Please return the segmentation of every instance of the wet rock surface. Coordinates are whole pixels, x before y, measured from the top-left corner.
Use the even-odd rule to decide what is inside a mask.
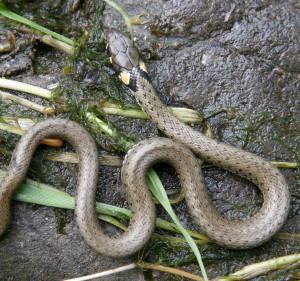
[[[215,138],[252,152],[270,160],[295,162],[295,154],[299,149],[299,132],[300,28],[299,3],[295,1],[216,1],[210,3],[202,1],[128,1],[117,1],[132,17],[145,13],[146,25],[135,25],[135,40],[145,59],[154,85],[168,105],[183,105],[197,111],[205,117]],[[60,280],[109,269],[130,263],[137,258],[117,260],[100,256],[89,249],[79,235],[74,220],[72,211],[61,211],[66,220],[62,229],[65,234],[59,233],[58,227],[61,216],[52,208],[14,202],[12,224],[7,234],[0,240],[0,280]],[[207,185],[218,210],[231,219],[242,219],[254,214],[262,202],[262,196],[251,183],[218,168],[211,168],[203,170]],[[38,44],[24,49],[25,55],[13,72],[0,72],[8,78],[29,81],[34,84],[43,86],[42,80],[49,85],[65,77],[59,74],[67,57]],[[273,257],[297,252],[296,241],[273,240],[258,249],[242,252],[237,259],[226,259],[216,262],[212,256],[207,258],[206,265],[210,278],[231,273],[250,263],[258,262]],[[77,171],[77,165],[43,163],[38,160],[30,174],[31,178],[41,181],[39,174],[43,173],[45,182],[74,194]],[[127,207],[119,178],[119,169],[103,167],[100,172],[98,199],[113,205]],[[139,139],[160,134],[149,121],[117,117],[110,118],[123,132]],[[70,17],[69,36],[78,39],[80,34],[74,26],[82,23],[82,32],[92,27],[93,18],[83,19],[86,9],[82,8]],[[122,18],[108,5],[104,12],[104,26],[125,29]],[[298,212],[299,204],[295,198],[290,216],[283,230],[292,233],[299,231],[300,223]],[[167,188],[177,188],[178,184],[173,169],[160,165],[160,174]],[[185,226],[197,230],[188,215],[185,202],[174,205],[174,209]],[[108,277],[102,280],[144,280],[142,272],[137,270]],[[280,169],[287,179],[291,191],[296,191],[296,169]],[[4,102],[0,108],[1,115],[22,114],[32,114],[38,118],[45,118],[35,113],[28,113],[21,107],[6,110]],[[4,144],[11,143],[11,150],[19,138],[0,132]],[[0,154],[0,169],[7,166],[10,157]],[[194,263],[185,267],[187,271],[199,274],[199,269]],[[14,62],[23,55],[17,55],[4,60],[0,65]],[[168,280],[167,274],[155,273],[154,280]],[[159,217],[169,219],[159,206]],[[43,1],[36,8],[46,9],[47,2]],[[61,9],[67,11],[71,4],[69,0]],[[42,159],[43,152],[39,151],[36,159]],[[45,21],[39,23],[50,28]],[[5,35],[1,35],[1,40],[5,40]],[[222,113],[214,114],[222,109]],[[100,141],[103,148],[105,142]],[[200,130],[200,125],[194,128]]]

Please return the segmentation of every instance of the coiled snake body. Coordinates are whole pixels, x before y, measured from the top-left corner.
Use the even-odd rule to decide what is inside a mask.
[[[96,251],[104,255],[114,257],[121,257],[130,255],[141,249],[149,239],[153,231],[155,223],[155,207],[146,183],[146,173],[150,166],[157,162],[163,161],[172,164],[178,173],[190,213],[201,231],[208,235],[211,240],[222,246],[235,249],[243,249],[257,246],[268,240],[280,229],[286,218],[289,210],[290,198],[288,187],[283,177],[276,168],[261,158],[252,154],[209,138],[194,130],[180,121],[168,111],[157,96],[148,77],[145,66],[141,59],[137,50],[126,36],[115,30],[111,30],[107,35],[112,63],[122,81],[130,87],[140,105],[160,130],[174,140],[163,138],[155,138],[143,141],[132,148],[124,160],[122,171],[122,178],[129,204],[132,212],[132,216],[128,229],[122,234],[118,236],[110,236],[104,233],[97,220],[95,208],[95,196],[98,171],[98,163],[97,150],[94,142],[86,130],[79,125],[71,121],[63,119],[48,119],[37,124],[33,127],[22,137],[15,150],[8,170],[0,186],[0,235],[8,228],[10,216],[10,202],[12,194],[25,176],[33,154],[42,139],[48,137],[59,137],[70,143],[78,153],[80,159],[75,211],[76,221],[80,232],[87,243]],[[264,202],[259,212],[249,219],[242,221],[226,220],[215,208],[209,196],[197,161],[191,150],[205,160],[250,180],[259,187],[263,195]]]

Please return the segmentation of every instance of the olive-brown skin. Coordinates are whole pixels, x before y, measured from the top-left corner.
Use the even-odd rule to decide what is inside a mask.
[[[107,34],[108,46],[115,47],[110,49],[113,65],[117,71],[129,72],[131,78],[129,84],[136,99],[144,111],[164,134],[182,144],[206,161],[230,171],[253,182],[262,191],[264,202],[259,212],[249,219],[243,221],[227,220],[215,209],[201,179],[200,185],[194,185],[190,183],[189,187],[182,186],[185,192],[186,200],[191,215],[201,231],[207,234],[211,240],[222,246],[235,249],[244,249],[258,246],[271,238],[282,226],[288,214],[290,203],[290,193],[286,181],[277,168],[260,157],[235,147],[220,142],[205,136],[182,122],[172,115],[158,97],[145,70],[144,65],[140,57],[136,55],[138,51],[129,39],[117,30],[112,30]],[[128,69],[129,64],[123,59],[131,53],[135,54],[131,61],[132,68]],[[123,45],[116,53],[115,46],[119,45],[120,41]],[[182,161],[180,155],[177,161]],[[127,47],[123,47],[126,41]]]
[[[147,242],[151,236],[155,225],[155,207],[150,193],[147,187],[146,176],[148,169],[155,163],[162,161],[167,162],[174,166],[179,176],[189,210],[198,227],[220,246],[236,249],[244,249],[258,246],[272,237],[282,226],[287,216],[290,204],[290,195],[288,187],[284,178],[275,167],[261,158],[250,153],[207,137],[183,123],[170,113],[157,96],[145,71],[145,67],[131,41],[122,34],[115,30],[107,34],[108,42],[111,47],[112,61],[117,71],[125,72],[130,79],[128,81],[139,104],[161,131],[174,140],[163,138],[155,138],[143,141],[132,148],[124,160],[122,171],[122,178],[128,200],[132,213],[132,217],[128,228],[123,234],[116,236],[110,236],[104,233],[98,222],[95,209],[95,197],[98,175],[98,154],[94,141],[85,129],[74,122],[64,119],[49,119],[38,123],[26,132],[17,145],[7,172],[0,184],[0,236],[4,233],[10,222],[10,202],[13,194],[26,175],[33,154],[42,139],[53,137],[64,139],[71,144],[79,155],[79,171],[76,196],[75,216],[79,230],[86,243],[99,253],[106,256],[121,257],[132,255],[141,249]],[[207,161],[230,171],[251,181],[256,184],[263,194],[264,202],[259,212],[248,220],[238,221],[225,219],[215,208],[209,196],[197,161],[193,155],[192,151]],[[126,56],[134,55],[127,60]]]

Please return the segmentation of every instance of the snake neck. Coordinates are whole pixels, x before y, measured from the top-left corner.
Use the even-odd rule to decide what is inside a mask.
[[[169,137],[174,139],[186,145],[193,151],[197,154],[201,154],[202,157],[207,158],[203,153],[200,153],[199,148],[193,140],[196,136],[199,141],[204,142],[208,142],[215,141],[200,133],[195,131],[172,114],[159,98],[148,77],[144,77],[139,74],[138,70],[133,69],[133,72],[137,70],[137,73],[133,73],[132,77],[135,77],[135,89],[132,89],[137,101],[143,110],[149,117],[154,124],[165,134]]]
[[[140,75],[141,70],[140,72],[139,68],[134,68],[132,71],[132,75],[134,82],[135,87],[131,87],[131,89],[134,94],[137,101],[143,110],[149,117],[154,124],[164,133],[170,138],[174,138],[175,136],[174,130],[181,130],[190,129],[190,127],[185,124],[172,114],[162,102],[158,96],[150,81],[149,77],[144,75]]]

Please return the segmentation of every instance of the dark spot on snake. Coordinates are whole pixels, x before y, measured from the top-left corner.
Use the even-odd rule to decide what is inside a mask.
[[[146,74],[148,73],[144,71],[138,66],[137,66],[132,70],[134,70],[138,73],[150,83],[151,81],[151,80],[148,74]]]
[[[14,167],[20,171],[21,169],[22,171],[22,163],[17,162],[16,158],[15,156],[12,160]]]
[[[132,91],[136,92],[138,89],[136,75],[132,70],[130,73],[130,78],[128,86]]]

